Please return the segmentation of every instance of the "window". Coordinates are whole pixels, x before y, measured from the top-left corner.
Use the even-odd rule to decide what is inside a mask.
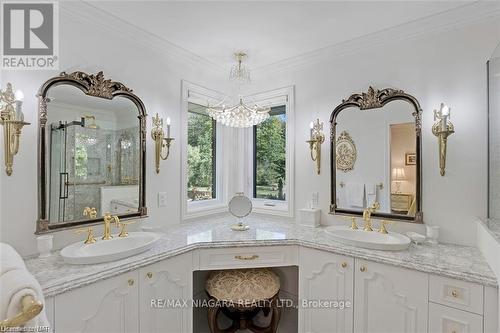
[[[254,143],[253,166],[254,173],[253,178],[253,197],[259,199],[279,200],[284,201],[287,195],[286,190],[286,147],[286,126],[287,118],[285,105],[272,108],[268,119],[260,124],[253,127],[253,139]]]
[[[187,166],[188,170],[187,189],[187,201],[196,201],[207,200],[216,198],[216,130],[216,122],[208,115],[204,106],[193,103],[188,103],[187,132]]]

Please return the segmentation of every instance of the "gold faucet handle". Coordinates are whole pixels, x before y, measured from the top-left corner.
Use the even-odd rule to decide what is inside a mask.
[[[359,229],[358,228],[356,221],[356,217],[352,216],[354,217],[343,217],[347,220],[351,222],[351,224],[350,229],[355,230]]]
[[[91,219],[95,219],[97,216],[97,211],[95,207],[85,207],[83,211],[83,215],[86,216],[87,216]]]
[[[386,228],[387,225],[392,223],[392,222],[384,220],[383,219],[380,223],[380,227],[378,231],[380,233],[384,234],[388,234],[388,232]]]
[[[128,225],[133,224],[137,221],[131,221],[129,222],[119,222],[119,226],[121,227],[120,233],[119,233],[118,237],[127,237],[129,235],[126,228],[127,228]]]
[[[370,206],[370,210],[372,210],[372,212],[373,212],[379,209],[380,208],[380,204],[379,202],[375,202]]]
[[[84,244],[92,244],[96,242],[96,239],[93,234],[93,230],[92,227],[88,227],[88,228],[79,229],[75,231],[76,234],[80,234],[84,232],[87,232],[87,236],[85,242],[84,240]]]

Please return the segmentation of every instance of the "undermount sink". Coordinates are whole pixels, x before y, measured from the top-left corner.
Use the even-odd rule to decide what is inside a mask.
[[[61,250],[61,255],[66,263],[75,264],[96,264],[121,259],[135,255],[150,249],[160,239],[161,235],[153,232],[130,232],[127,237],[119,237],[115,235],[111,240],[103,240],[99,239],[95,244],[85,244],[81,241],[67,246]]]
[[[392,250],[394,251],[407,249],[412,241],[407,236],[394,232],[390,232],[387,234],[380,233],[376,231],[363,231],[362,229],[354,230],[347,227],[334,226],[326,228],[326,231],[338,241],[344,244],[376,250]]]

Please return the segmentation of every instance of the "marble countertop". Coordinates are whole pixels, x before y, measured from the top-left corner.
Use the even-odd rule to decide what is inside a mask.
[[[194,249],[232,247],[287,245],[298,245],[330,252],[397,266],[490,286],[497,286],[496,278],[480,251],[474,247],[447,244],[429,245],[411,245],[407,251],[386,251],[372,250],[349,246],[338,243],[322,228],[310,228],[286,221],[271,221],[262,219],[250,218],[246,222],[252,228],[244,232],[231,231],[229,227],[235,221],[226,219],[185,223],[161,231],[165,233],[155,247],[138,255],[117,261],[92,265],[74,265],[66,264],[58,252],[45,259],[34,258],[26,259],[27,268],[32,272],[41,285],[46,297],[53,296],[97,281],[128,272]]]

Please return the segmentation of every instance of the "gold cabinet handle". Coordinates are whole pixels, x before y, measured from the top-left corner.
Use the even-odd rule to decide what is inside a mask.
[[[342,268],[346,268],[347,266],[347,262],[344,262],[341,264]]]
[[[364,266],[361,266],[360,269],[361,272],[364,272],[368,269]]]
[[[234,256],[235,259],[242,260],[254,260],[260,257],[257,255],[247,256],[238,255]]]
[[[149,272],[146,274],[147,278],[151,279],[153,277],[153,273],[151,272]]]
[[[134,280],[133,279],[129,279],[128,281],[128,285],[131,286],[135,285],[134,284]]]
[[[459,294],[457,290],[452,290],[451,295],[455,298],[457,298]]]

